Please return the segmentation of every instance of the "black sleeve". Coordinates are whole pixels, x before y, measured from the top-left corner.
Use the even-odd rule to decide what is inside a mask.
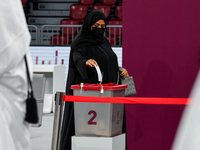
[[[73,60],[76,67],[79,73],[84,80],[88,80],[87,69],[86,65],[86,61],[88,60],[86,57],[87,49],[85,48],[80,48],[76,49],[73,53]]]

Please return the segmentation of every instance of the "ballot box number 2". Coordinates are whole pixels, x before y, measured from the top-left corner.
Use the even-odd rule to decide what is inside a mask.
[[[96,123],[94,120],[97,116],[97,112],[93,110],[90,110],[88,113],[88,115],[91,115],[91,117],[88,122],[88,125],[97,125],[97,121]],[[114,119],[111,121],[116,122],[116,124],[119,124],[119,115],[120,117],[119,112],[118,110],[117,115],[115,114],[117,113],[114,114],[112,119]]]
[[[91,117],[89,121],[88,120],[88,125],[97,125],[97,122],[94,122],[94,120],[97,116],[97,112],[93,110],[90,110],[88,113],[88,115],[91,115]]]

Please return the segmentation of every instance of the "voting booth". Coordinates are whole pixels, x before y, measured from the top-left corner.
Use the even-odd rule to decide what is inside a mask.
[[[50,113],[54,111],[55,109],[55,104],[53,103],[54,97],[57,91],[64,92],[65,92],[65,65],[34,65],[33,70],[34,74],[44,74],[46,78],[45,87],[44,100],[43,113]]]
[[[94,98],[94,103],[80,102],[74,102],[75,124],[75,136],[72,137],[72,150],[96,150],[98,147],[102,150],[125,150],[125,134],[122,134],[122,130],[124,110],[124,104],[114,103],[96,103]],[[124,97],[125,88],[127,88],[127,85],[119,85],[112,83],[106,84],[90,84],[72,85],[70,89],[73,89],[74,96],[82,96],[103,97]],[[107,140],[107,146],[100,144],[101,143],[105,143]]]
[[[38,123],[36,124],[31,124],[32,127],[40,127],[42,124],[43,108],[44,100],[45,88],[46,78],[44,74],[33,74],[32,87],[33,85],[33,93],[36,100],[37,107],[38,117]]]

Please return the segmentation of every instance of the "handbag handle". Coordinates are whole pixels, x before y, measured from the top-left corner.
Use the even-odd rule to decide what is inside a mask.
[[[27,77],[28,81],[28,86],[30,86],[31,92],[30,91],[31,95],[32,96],[33,96],[33,92],[32,83],[30,77],[30,75],[28,65],[26,57],[26,55],[24,55],[25,64],[26,68]],[[28,93],[29,93],[29,89],[28,88]],[[29,94],[28,94],[28,95],[29,95]]]

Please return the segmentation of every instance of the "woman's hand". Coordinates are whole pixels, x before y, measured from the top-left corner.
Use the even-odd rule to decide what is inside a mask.
[[[120,76],[123,76],[121,77],[126,78],[128,74],[127,70],[125,69],[121,69],[120,72],[121,72]]]
[[[91,59],[90,59],[86,61],[86,66],[90,67],[94,67],[99,65],[97,63],[95,60]]]

